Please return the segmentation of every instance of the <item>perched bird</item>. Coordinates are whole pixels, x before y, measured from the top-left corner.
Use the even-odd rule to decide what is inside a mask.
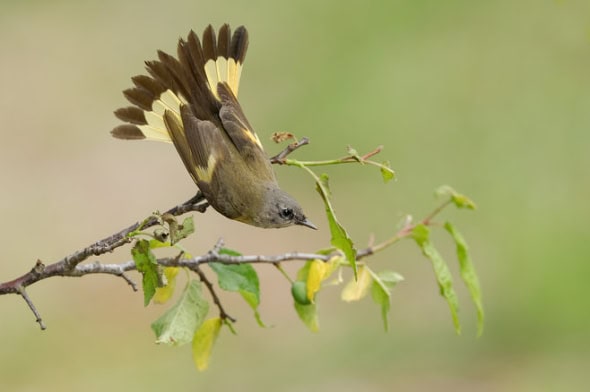
[[[237,99],[241,72],[248,45],[248,33],[244,26],[238,27],[232,35],[228,24],[221,27],[217,36],[211,25],[206,28],[201,41],[192,30],[186,40],[180,38],[177,49],[177,58],[158,50],[158,60],[145,62],[149,76],[139,75],[132,78],[135,87],[125,90],[124,95],[134,106],[122,108],[115,111],[115,116],[126,123],[113,129],[112,136],[122,139],[146,139],[173,143],[186,168],[209,204],[220,213],[228,218],[263,228],[280,228],[295,224],[317,229],[305,216],[298,202],[279,187],[269,160],[258,137],[247,120]]]

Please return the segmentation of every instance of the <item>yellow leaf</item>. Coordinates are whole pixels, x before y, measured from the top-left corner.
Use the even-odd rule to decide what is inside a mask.
[[[165,286],[161,287],[157,287],[155,294],[153,298],[153,302],[159,304],[163,304],[167,302],[172,296],[174,292],[176,281],[176,275],[178,274],[179,268],[175,267],[166,267],[164,270],[164,276],[167,282]]]
[[[373,279],[367,267],[360,266],[358,270],[358,280],[355,281],[354,278],[346,285],[342,292],[341,296],[342,300],[348,302],[359,300],[368,294]]]
[[[340,265],[339,263],[342,258],[337,255],[326,262],[318,259],[313,260],[310,264],[306,283],[307,291],[307,298],[313,302],[315,295],[321,288],[321,283],[329,277]]]
[[[205,321],[195,333],[193,338],[192,347],[193,359],[197,369],[200,371],[206,370],[208,366],[211,353],[213,346],[218,335],[222,324],[221,318],[217,317]]]
[[[307,290],[307,298],[313,302],[315,295],[320,289],[326,267],[324,262],[316,259],[312,261],[309,268],[307,280],[306,284]]]
[[[338,256],[334,256],[324,263],[326,265],[326,269],[322,280],[324,281],[329,278],[332,274],[334,272],[339,269],[340,265],[346,263],[346,258],[345,260],[344,256],[336,255]]]

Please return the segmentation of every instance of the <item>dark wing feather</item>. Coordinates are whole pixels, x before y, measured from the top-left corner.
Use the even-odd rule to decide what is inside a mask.
[[[195,157],[192,153],[187,141],[185,134],[185,128],[183,123],[175,114],[170,111],[166,110],[164,114],[164,122],[170,134],[172,141],[178,152],[187,170],[195,182],[196,183],[198,179],[197,174],[195,169],[196,165]]]
[[[251,150],[254,146],[263,154],[263,148],[258,138],[245,116],[239,103],[229,87],[226,83],[219,83],[217,91],[221,101],[222,106],[219,115],[226,132],[238,151],[242,151],[247,148]]]

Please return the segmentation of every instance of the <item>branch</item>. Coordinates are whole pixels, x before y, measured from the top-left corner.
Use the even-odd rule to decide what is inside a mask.
[[[220,300],[212,284],[200,268],[197,266],[191,269],[198,275],[200,279],[205,285],[210,293],[214,303],[218,307],[220,314],[220,318],[223,320],[228,320],[232,322],[236,322],[236,319],[232,317],[227,313],[222,305]]]
[[[285,149],[278,154],[270,158],[271,164],[285,164],[285,160],[287,156],[299,148],[305,145],[309,144],[309,140],[307,137],[303,137],[302,139],[294,143],[289,144]]]
[[[137,230],[143,230],[159,223],[158,218],[153,215],[120,231],[71,254],[52,264],[46,265],[39,259],[30,271],[15,279],[0,284],[0,295],[9,294],[18,294],[23,297],[33,312],[42,329],[46,329],[43,322],[26,291],[25,288],[41,280],[54,276],[64,276],[79,277],[87,274],[102,273],[118,276],[124,279],[133,289],[137,291],[137,286],[124,272],[135,268],[127,263],[119,265],[102,265],[98,263],[82,266],[78,265],[92,256],[100,256],[128,243],[132,240],[128,235]],[[178,216],[190,211],[204,212],[209,205],[199,191],[194,197],[187,201],[170,209],[166,213]]]
[[[40,315],[27,293],[25,288],[41,280],[55,276],[70,277],[80,277],[91,274],[106,274],[121,277],[134,291],[138,290],[137,284],[125,273],[137,269],[133,260],[118,264],[102,264],[96,260],[95,263],[80,265],[92,255],[98,256],[111,251],[131,241],[130,234],[136,231],[146,229],[160,223],[158,217],[151,215],[142,222],[134,224],[112,235],[70,255],[52,264],[46,265],[39,259],[30,271],[11,281],[0,283],[0,295],[9,294],[17,294],[23,297],[42,329],[46,328]],[[158,264],[165,267],[185,267],[197,273],[209,291],[215,304],[219,308],[221,319],[234,320],[224,309],[212,284],[200,269],[201,265],[216,262],[227,264],[271,264],[277,266],[284,261],[299,261],[318,260],[327,261],[336,256],[343,256],[339,250],[335,250],[330,254],[291,252],[272,256],[260,255],[245,255],[237,256],[218,253],[224,244],[220,239],[207,254],[191,258],[182,258],[183,254],[173,258],[162,258],[157,260]],[[404,225],[394,236],[379,244],[370,246],[357,252],[357,261],[384,249],[404,238],[411,236],[413,230],[416,226],[409,216]],[[177,216],[190,211],[204,212],[208,205],[200,191],[195,197],[165,212]],[[418,223],[430,226],[434,217],[451,203],[447,200],[436,208]],[[304,145],[308,142],[304,139],[297,143],[292,144],[275,158],[280,160],[300,146]]]

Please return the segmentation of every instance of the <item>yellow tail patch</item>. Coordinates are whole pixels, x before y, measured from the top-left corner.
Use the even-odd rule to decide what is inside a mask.
[[[167,110],[175,115],[178,119],[179,123],[182,123],[180,113],[180,105],[188,103],[184,98],[175,94],[171,90],[167,90],[162,93],[158,99],[153,102],[151,111],[144,111],[144,113],[147,125],[138,125],[139,128],[147,139],[150,140],[172,143],[171,137],[163,119],[164,113]]]
[[[205,65],[205,71],[208,81],[210,89],[215,97],[219,99],[217,91],[217,84],[221,82],[227,82],[232,92],[237,98],[242,69],[242,65],[236,62],[236,60],[232,58],[227,58],[220,56],[215,60],[209,60]]]

